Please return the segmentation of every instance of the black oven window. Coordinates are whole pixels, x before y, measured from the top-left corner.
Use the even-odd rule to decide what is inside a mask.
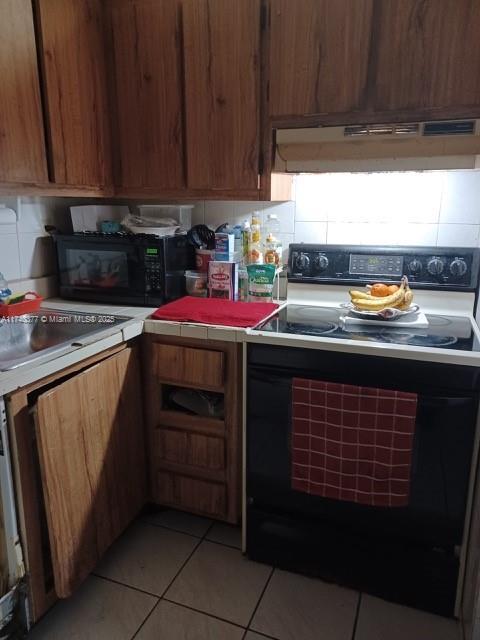
[[[71,286],[83,286],[103,288],[128,288],[129,284],[128,271],[128,261],[127,254],[121,251],[101,250],[94,251],[78,249],[67,249],[65,265],[62,274],[62,283]]]

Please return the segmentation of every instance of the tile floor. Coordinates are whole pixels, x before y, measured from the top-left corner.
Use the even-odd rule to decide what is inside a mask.
[[[259,640],[267,638],[278,640],[460,640],[462,634],[454,621],[386,602],[367,595],[250,561],[240,553],[240,529],[175,511],[163,511],[137,520],[110,550],[95,571],[72,598],[58,603],[27,636],[33,640]]]

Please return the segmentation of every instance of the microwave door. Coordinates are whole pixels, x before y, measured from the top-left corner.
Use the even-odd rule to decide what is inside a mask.
[[[145,278],[143,264],[140,259],[138,247],[130,243],[120,242],[72,241],[57,239],[57,256],[60,291],[62,296],[75,299],[117,303],[142,302],[144,298]]]

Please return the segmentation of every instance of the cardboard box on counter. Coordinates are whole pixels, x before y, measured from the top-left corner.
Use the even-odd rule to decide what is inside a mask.
[[[214,298],[221,298],[231,300],[236,300],[238,296],[238,264],[235,262],[221,261],[215,260],[209,262],[208,269],[208,285],[209,297]]]

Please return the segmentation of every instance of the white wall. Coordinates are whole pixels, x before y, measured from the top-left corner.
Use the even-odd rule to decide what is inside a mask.
[[[302,242],[358,244],[480,246],[480,171],[446,172],[300,175],[295,178],[295,201],[278,203],[204,201],[196,204],[193,214],[193,223],[206,223],[214,228],[226,221],[234,224],[249,218],[254,211],[260,210],[265,219],[267,213],[274,212],[278,215],[285,252],[291,242]],[[69,228],[68,207],[74,204],[95,204],[103,201],[71,198],[0,198],[0,202],[16,211],[18,219],[2,224],[7,218],[0,207],[0,268],[11,281],[48,275],[54,273],[54,255],[50,239],[43,229],[46,223],[62,228]],[[139,201],[121,201],[134,207]]]
[[[226,221],[233,223],[240,222],[260,208],[264,215],[270,212],[278,213],[285,247],[291,242],[308,242],[337,244],[355,244],[480,246],[480,171],[421,172],[301,175],[295,178],[295,201],[283,203],[199,202],[194,211],[194,220],[214,226]]]

